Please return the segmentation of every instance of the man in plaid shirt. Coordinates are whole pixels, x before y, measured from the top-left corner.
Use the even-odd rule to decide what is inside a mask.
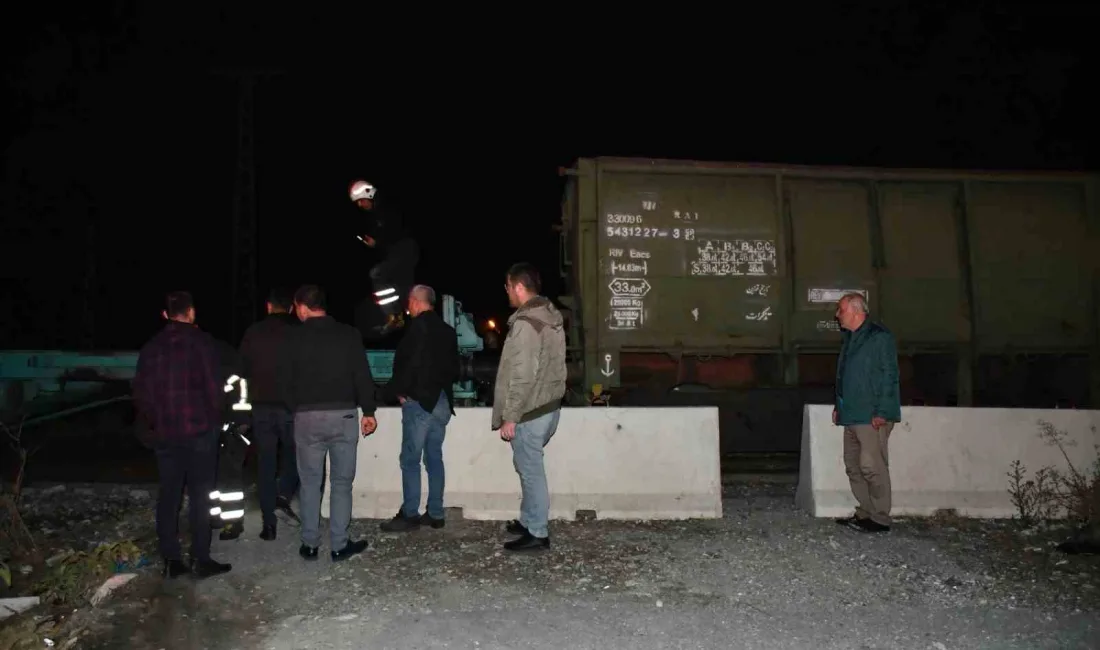
[[[168,294],[166,308],[162,313],[167,322],[164,328],[141,348],[133,384],[133,396],[138,416],[148,430],[150,442],[156,454],[160,484],[156,514],[156,525],[160,551],[165,561],[164,574],[168,578],[191,572],[199,578],[229,572],[231,565],[217,562],[210,558],[211,530],[208,517],[210,492],[214,489],[223,398],[219,359],[214,339],[195,325],[195,310],[191,294],[181,291]],[[178,536],[178,516],[183,488],[186,482],[188,493],[193,568],[183,563]]]

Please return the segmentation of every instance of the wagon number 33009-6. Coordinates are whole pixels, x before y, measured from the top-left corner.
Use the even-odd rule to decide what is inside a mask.
[[[639,214],[619,213],[607,213],[606,218],[608,224],[642,225],[643,221],[643,216]]]

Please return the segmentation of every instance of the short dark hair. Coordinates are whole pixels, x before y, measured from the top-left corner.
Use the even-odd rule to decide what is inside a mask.
[[[289,312],[293,305],[294,299],[293,295],[289,290],[284,287],[273,287],[270,292],[267,300],[272,306]]]
[[[322,311],[326,309],[326,297],[324,292],[319,286],[307,284],[300,287],[296,292],[294,296],[294,302],[307,308],[314,311]]]
[[[541,279],[538,270],[531,264],[524,262],[520,262],[511,266],[506,273],[506,277],[511,284],[521,284],[533,293],[538,294],[541,292]]]
[[[165,309],[166,313],[169,318],[185,316],[189,310],[194,307],[194,302],[190,292],[184,291],[172,291],[166,294],[165,303]]]

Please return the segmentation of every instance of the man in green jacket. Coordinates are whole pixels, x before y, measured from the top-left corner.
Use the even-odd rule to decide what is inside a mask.
[[[514,466],[520,478],[522,496],[519,519],[509,523],[506,530],[520,537],[503,545],[507,551],[531,551],[549,548],[548,520],[550,500],[544,463],[544,448],[556,431],[566,384],[566,351],[563,317],[551,301],[539,294],[541,287],[539,273],[532,265],[520,263],[511,267],[506,274],[506,290],[510,303],[516,310],[508,320],[509,329],[502,351],[495,384],[491,428],[499,431],[502,439],[512,444]]]
[[[843,458],[853,494],[858,504],[854,516],[837,521],[862,532],[888,532],[890,527],[891,493],[888,454],[888,441],[894,425],[901,420],[896,342],[892,333],[880,323],[869,320],[866,300],[862,294],[852,293],[841,297],[835,315],[842,329],[843,343],[838,357],[833,424],[844,427]]]

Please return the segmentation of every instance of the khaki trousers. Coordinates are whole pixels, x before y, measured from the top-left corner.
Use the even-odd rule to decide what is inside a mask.
[[[891,524],[891,484],[889,472],[888,442],[894,423],[888,422],[877,430],[869,424],[849,425],[844,428],[843,455],[846,473],[849,479],[852,492],[858,504],[855,513],[858,518],[868,518],[877,523],[887,526]]]

